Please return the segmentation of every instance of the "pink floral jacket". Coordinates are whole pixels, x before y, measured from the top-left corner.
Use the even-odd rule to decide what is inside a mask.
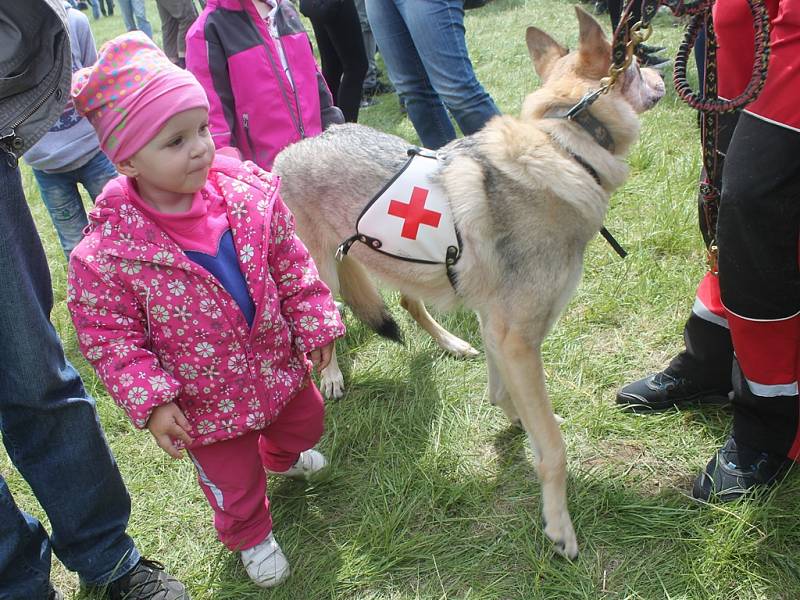
[[[309,377],[310,365],[304,354],[343,335],[345,331],[328,288],[321,280],[304,244],[295,236],[294,218],[278,194],[279,178],[248,162],[217,156],[204,190],[224,196],[235,247],[256,312],[251,329],[235,300],[209,272],[189,259],[170,237],[129,201],[127,178],[119,177],[107,185],[90,215],[89,232],[71,255],[67,299],[82,352],[94,367],[116,402],[125,410],[136,427],[144,428],[154,407],[175,401],[189,420],[194,445],[205,445],[266,427]]]

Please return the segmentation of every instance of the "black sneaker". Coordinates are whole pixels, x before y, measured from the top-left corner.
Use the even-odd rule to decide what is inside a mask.
[[[779,456],[765,452],[759,452],[742,445],[738,445],[732,436],[731,436],[695,480],[692,492],[694,498],[707,501],[712,498],[724,502],[735,500],[755,489],[771,485],[779,480],[786,472],[792,461],[783,456]]]
[[[653,54],[663,52],[667,48],[662,46],[652,46],[645,44],[640,44],[636,47],[642,52],[646,54]]]
[[[616,403],[622,405],[627,409],[638,411],[662,410],[692,403],[703,404],[720,404],[728,401],[728,391],[698,385],[685,378],[673,376],[662,371],[622,387],[618,392],[616,398]]]
[[[671,59],[652,52],[648,52],[644,50],[639,46],[636,50],[636,55],[639,61],[640,67],[648,67],[658,69],[666,68],[670,65]]]
[[[190,600],[190,597],[183,584],[165,571],[164,566],[156,561],[142,558],[135,567],[122,577],[108,584],[106,591],[106,595],[109,600]]]
[[[378,80],[375,85],[367,86],[362,89],[362,95],[367,97],[376,96],[382,95],[395,92],[395,88],[389,83],[383,82],[385,81]]]

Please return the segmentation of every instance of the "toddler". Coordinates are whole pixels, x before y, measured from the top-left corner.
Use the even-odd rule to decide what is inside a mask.
[[[107,183],[91,214],[87,235],[71,254],[68,301],[81,349],[112,395],[138,428],[148,428],[161,448],[178,459],[184,447],[197,468],[199,482],[214,512],[214,523],[221,541],[231,550],[239,551],[250,578],[261,587],[273,587],[289,575],[289,566],[274,537],[266,490],[267,472],[302,478],[325,467],[325,458],[313,448],[323,432],[323,402],[310,377],[311,362],[322,369],[328,361],[334,340],[345,333],[339,314],[304,245],[295,235],[293,217],[279,196],[279,179],[251,163],[216,154],[208,128],[208,100],[194,76],[172,64],[144,33],[131,31],[103,45],[97,64],[74,74],[72,95],[77,110],[93,123],[103,148],[121,175]]]

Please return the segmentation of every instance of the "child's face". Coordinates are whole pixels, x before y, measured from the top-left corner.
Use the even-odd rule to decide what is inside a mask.
[[[180,195],[193,194],[204,186],[215,154],[213,141],[208,128],[208,111],[202,107],[181,112],[170,118],[154,138],[153,138],[132,157],[119,165],[120,172],[135,178],[143,195],[147,193],[168,196],[172,194]]]

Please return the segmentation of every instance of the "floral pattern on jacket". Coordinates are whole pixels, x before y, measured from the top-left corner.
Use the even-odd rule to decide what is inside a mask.
[[[130,182],[122,176],[108,183],[90,215],[90,231],[71,255],[67,300],[81,348],[117,403],[125,410],[136,427],[144,428],[154,407],[175,401],[187,417],[195,445],[205,445],[264,428],[307,381],[311,367],[305,353],[326,345],[344,334],[344,327],[327,286],[320,280],[315,266],[303,243],[296,236],[293,216],[279,196],[279,178],[250,163],[217,156],[202,193],[223,196],[240,266],[257,312],[251,328],[235,300],[209,272],[190,260],[164,231],[131,203],[128,194]]]

